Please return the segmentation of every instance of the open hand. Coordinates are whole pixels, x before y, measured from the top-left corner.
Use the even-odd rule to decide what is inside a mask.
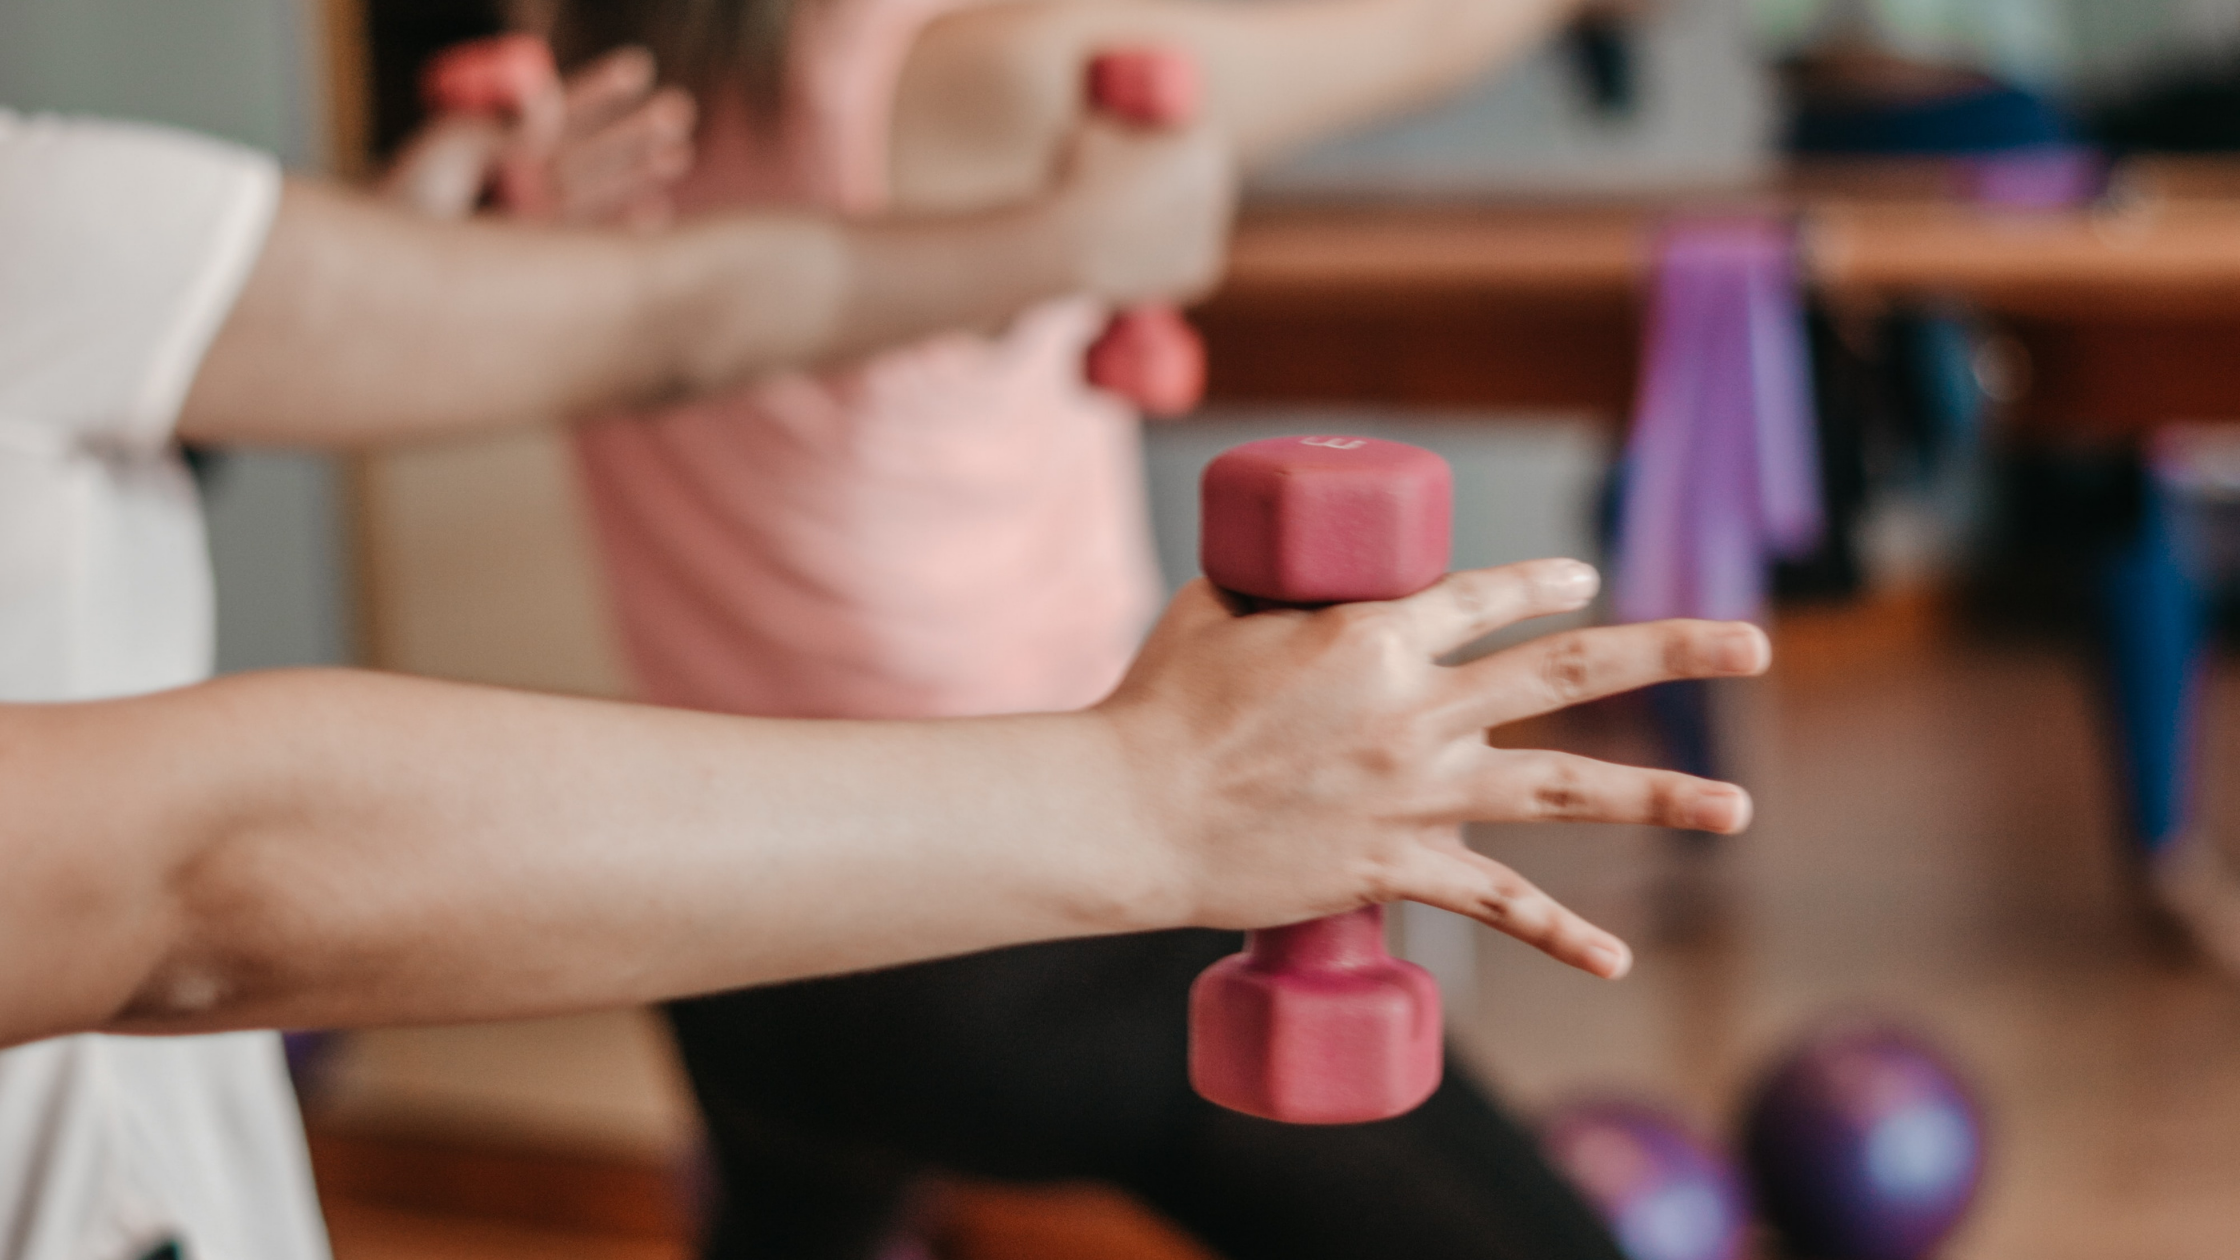
[[[1614,765],[1566,753],[1490,747],[1489,728],[1670,679],[1757,675],[1771,663],[1768,639],[1750,624],[1679,620],[1559,632],[1453,667],[1435,663],[1443,654],[1517,621],[1583,608],[1598,587],[1594,570],[1573,560],[1546,560],[1453,574],[1420,594],[1394,601],[1254,613],[1241,619],[1201,580],[1176,598],[1123,686],[1097,711],[1116,725],[1135,769],[1173,809],[1152,824],[1189,902],[1182,919],[1211,926],[1262,927],[1407,898],[1468,915],[1579,968],[1613,979],[1631,966],[1625,943],[1569,911],[1512,870],[1465,847],[1461,828],[1469,821],[1581,821],[1635,823],[1726,833],[1748,826],[1752,804],[1742,788],[1663,770]]]
[[[406,145],[382,183],[384,194],[432,217],[458,218],[486,209],[531,221],[652,228],[666,225],[675,215],[671,187],[692,166],[695,108],[689,95],[678,88],[658,88],[654,60],[644,49],[622,48],[587,64],[565,80],[522,81],[501,109],[442,108]]]

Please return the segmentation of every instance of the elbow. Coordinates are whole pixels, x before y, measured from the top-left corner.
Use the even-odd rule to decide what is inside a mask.
[[[278,854],[287,843],[260,844],[255,836],[234,837],[171,872],[143,920],[128,989],[107,1023],[107,1031],[142,1033],[201,1033],[261,1025],[272,1011],[286,1007],[284,995],[302,971],[309,941],[290,928],[284,889],[290,878],[301,878]]]
[[[123,1002],[106,1025],[105,1031],[128,1032],[174,1032],[213,1031],[230,1025],[223,1019],[240,987],[227,973],[225,968],[201,962],[166,960]]]
[[[171,856],[156,840],[178,820],[177,800],[155,787],[170,776],[136,773],[141,729],[112,719],[125,707],[151,704],[145,700],[83,705],[0,706],[0,799],[10,802],[0,832],[0,1046],[110,1028],[151,1003],[158,965],[179,926]],[[159,987],[173,992],[171,1000],[212,1001],[207,987],[166,979]],[[138,783],[133,791],[119,791],[118,782]]]
[[[144,1034],[206,1033],[272,1025],[276,1013],[289,1009],[289,991],[301,989],[306,941],[278,926],[284,916],[273,913],[269,897],[260,905],[239,895],[211,895],[214,889],[190,885],[170,891],[134,951],[138,959],[103,1025],[103,1031]]]
[[[217,1031],[233,1026],[226,1017],[256,985],[252,982],[254,969],[232,938],[240,925],[255,920],[235,898],[212,896],[210,867],[220,863],[207,860],[190,862],[169,873],[139,916],[122,995],[114,1004],[102,1031],[130,1033],[179,1033]]]

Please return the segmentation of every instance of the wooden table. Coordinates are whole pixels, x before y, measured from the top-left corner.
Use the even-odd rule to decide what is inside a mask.
[[[2114,440],[2168,419],[2240,416],[2240,166],[2170,163],[2128,172],[2106,204],[2080,211],[2005,212],[1923,195],[1915,184],[1855,173],[1716,203],[1269,207],[1249,211],[1240,227],[1226,286],[1196,313],[1211,348],[1211,395],[1217,400],[1585,409],[1619,418],[1631,405],[1643,289],[1656,226],[1678,211],[1747,205],[1797,215],[1812,287],[1840,309],[1868,310],[1905,300],[1960,301],[1990,316],[2024,353],[2028,383],[2009,411],[2014,424]]]

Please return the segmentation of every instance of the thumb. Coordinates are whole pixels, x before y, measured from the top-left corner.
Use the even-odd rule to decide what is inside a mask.
[[[437,116],[409,141],[380,184],[381,195],[430,217],[463,218],[473,214],[510,139],[507,126],[486,116],[453,113]]]

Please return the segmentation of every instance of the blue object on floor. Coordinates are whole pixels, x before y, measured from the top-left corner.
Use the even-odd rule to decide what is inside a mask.
[[[1921,313],[1906,324],[1899,351],[1903,358],[1903,366],[1917,390],[1925,426],[1924,471],[1932,474],[1955,461],[1973,461],[1982,444],[1987,401],[1976,371],[1976,329],[1963,313],[1930,310]]]
[[[2109,559],[2099,587],[2106,673],[2126,813],[2135,842],[2150,856],[2182,832],[2191,815],[2201,695],[2206,676],[2209,604],[2178,520],[2184,506],[2159,475],[2149,473],[2138,532]]]

